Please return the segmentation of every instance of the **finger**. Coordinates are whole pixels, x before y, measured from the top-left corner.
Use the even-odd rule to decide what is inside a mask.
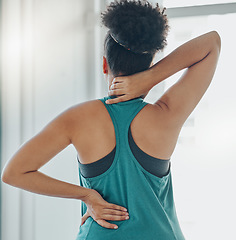
[[[108,203],[108,206],[107,204],[106,208],[111,209],[113,209],[127,212],[127,209],[126,208],[112,203]]]
[[[112,104],[126,101],[130,99],[130,98],[127,97],[127,95],[122,95],[124,96],[116,97],[118,98],[109,99],[104,102],[107,104]]]
[[[104,220],[100,219],[96,221],[98,224],[105,228],[116,229],[118,228],[118,226],[114,224],[112,224]]]
[[[89,216],[90,216],[88,212],[86,212],[83,216],[81,220],[81,226],[82,226]]]
[[[123,87],[123,83],[114,83],[116,84],[111,84],[109,90],[114,89],[112,90],[117,89],[122,89]]]
[[[103,214],[102,217],[107,220],[120,221],[126,220],[129,219],[129,216],[123,216],[113,215],[107,214]]]
[[[105,209],[107,208],[103,209],[103,213],[104,215],[109,214],[107,215],[112,215],[125,216],[130,214],[126,211],[117,210],[111,209]]]
[[[116,83],[116,84],[121,82],[123,81],[119,78],[115,78],[112,80],[112,84]]]
[[[115,90],[110,90],[108,91],[108,95],[113,96],[111,95],[116,95],[116,96],[124,94],[124,90],[122,89],[113,89]]]

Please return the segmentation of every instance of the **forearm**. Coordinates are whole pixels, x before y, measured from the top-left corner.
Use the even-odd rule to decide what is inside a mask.
[[[220,39],[218,33],[214,31],[207,33],[193,39],[185,43],[176,49],[167,56],[160,61],[153,65],[150,69],[146,71],[149,81],[151,81],[151,85],[154,86],[172,75],[185,68],[191,67],[192,65],[196,64],[201,61],[206,57],[207,57],[210,52],[215,50],[219,47],[220,43]]]
[[[79,186],[62,181],[56,179],[48,176],[39,171],[35,171],[31,172],[12,177],[12,178],[7,181],[8,184],[34,193],[55,197],[67,198],[76,199],[84,201],[90,190],[90,189]]]

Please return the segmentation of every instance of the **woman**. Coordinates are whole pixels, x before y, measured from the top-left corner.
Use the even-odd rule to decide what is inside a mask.
[[[166,16],[159,6],[154,7],[146,1],[131,1],[123,0],[111,3],[102,15],[102,22],[108,29],[104,46],[105,52],[103,60],[103,69],[109,88],[108,96],[78,104],[66,110],[54,119],[40,132],[21,147],[6,165],[1,178],[5,183],[33,192],[50,196],[77,199],[82,200],[82,218],[77,240],[102,239],[102,240],[139,239],[161,240],[184,239],[176,214],[172,189],[170,159],[173,152],[181,129],[184,123],[201,99],[210,84],[214,74],[220,52],[221,42],[218,33],[214,31],[202,35],[182,45],[153,66],[152,61],[156,52],[164,48],[168,29],[168,24]],[[78,153],[80,186],[57,180],[45,175],[38,170],[53,157],[70,144],[74,145]],[[152,105],[143,100],[152,87],[179,71],[186,68],[182,77],[172,86]]]

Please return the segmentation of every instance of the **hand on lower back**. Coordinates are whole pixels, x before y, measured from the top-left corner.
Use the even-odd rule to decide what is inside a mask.
[[[101,226],[106,228],[110,228],[114,229],[115,226],[118,226],[105,221],[106,220],[110,220],[117,221],[126,220],[127,214],[127,212],[124,207],[114,204],[109,203],[103,199],[101,195],[95,190],[93,189],[92,188],[90,192],[84,201],[87,207],[87,209],[86,213],[82,216],[81,225],[83,225],[87,218],[90,216]]]
[[[151,81],[149,80],[149,76],[146,72],[143,72],[128,76],[126,76],[118,77],[114,78],[111,85],[109,89],[108,95],[111,96],[116,94],[117,98],[109,99],[105,102],[108,104],[111,104],[130,100],[131,99],[139,97],[143,95],[147,95],[150,90],[153,86],[151,85]]]

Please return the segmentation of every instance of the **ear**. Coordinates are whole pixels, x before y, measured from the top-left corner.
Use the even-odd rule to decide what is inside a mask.
[[[106,57],[103,56],[103,73],[106,74],[108,73],[108,66],[107,62]]]

